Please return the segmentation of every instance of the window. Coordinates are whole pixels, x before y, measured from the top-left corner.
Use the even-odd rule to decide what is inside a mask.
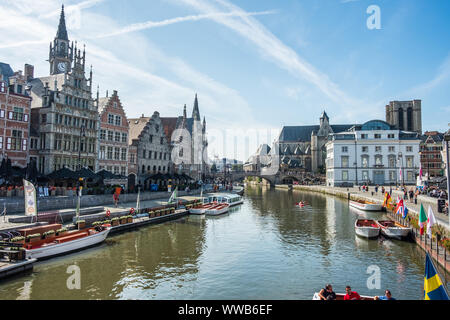
[[[116,126],[120,126],[121,124],[121,116],[115,116],[115,124]]]
[[[395,168],[396,164],[396,156],[394,155],[389,155],[388,158],[388,163],[390,168]]]
[[[127,143],[128,141],[127,137],[127,133],[122,133],[122,143]]]
[[[348,147],[347,146],[343,146],[342,148],[342,152],[345,153],[349,152],[348,151]]]
[[[121,167],[121,174],[122,176],[126,176],[127,175],[126,168],[127,167]]]
[[[366,134],[361,134],[361,139],[367,139],[368,137],[368,135]]]
[[[377,139],[381,139],[381,134],[374,134],[374,138]]]
[[[413,168],[414,162],[414,157],[410,156],[407,156],[406,159],[406,167],[409,168]]]
[[[110,114],[108,114],[108,124],[114,124],[114,115]]]
[[[116,148],[118,147],[114,148],[114,160],[119,160],[120,158],[120,148]]]
[[[11,139],[10,146],[8,149],[12,150],[16,150],[21,151],[22,149],[22,131],[18,130],[12,130],[12,138],[8,138]]]
[[[389,134],[387,135],[388,139],[394,139],[395,138],[395,134]]]
[[[120,142],[121,140],[121,133],[119,132],[115,132],[115,142]]]
[[[102,129],[100,131],[100,140],[105,140],[106,138],[106,130]]]
[[[369,172],[367,171],[362,171],[362,177],[363,181],[368,181],[369,179]]]
[[[409,181],[413,181],[414,179],[414,173],[411,171],[407,171],[407,180]]]
[[[365,155],[361,157],[361,163],[363,168],[368,168],[369,166],[369,156]]]
[[[160,139],[160,143],[161,145],[164,144],[164,139],[162,136]]]
[[[106,158],[106,148],[105,146],[101,146],[100,149],[100,159],[102,160]]]
[[[113,147],[108,147],[107,152],[107,158],[108,160],[112,160],[113,158]],[[107,170],[110,171],[110,170],[111,169]]]
[[[396,181],[397,177],[396,179],[396,171],[389,171],[389,180],[392,181]]]
[[[382,155],[375,155],[375,165],[377,166],[381,166],[383,165],[382,160]]]
[[[344,181],[348,181],[348,177],[349,179],[348,175],[348,171],[342,171],[342,180]]]
[[[388,149],[389,152],[395,152],[395,146],[389,146]]]
[[[149,138],[150,143],[153,143],[153,135],[150,135]]]
[[[14,107],[14,111],[13,112],[9,112],[11,113],[11,117],[10,119],[18,121],[25,121],[24,118],[24,113],[23,108],[20,108]]]
[[[113,131],[108,131],[108,141],[113,141]]]
[[[341,167],[346,168],[350,167],[349,166],[349,157],[347,156],[342,156],[341,159]]]
[[[121,151],[121,160],[126,161],[127,159],[127,150],[126,148],[122,148]]]
[[[130,154],[130,162],[134,164],[135,162],[135,154]]]
[[[146,151],[144,148],[143,153],[143,159],[147,158],[146,157]]]
[[[62,150],[62,141],[63,139],[61,134],[56,134],[55,137],[54,146],[54,150]]]
[[[413,151],[413,147],[411,146],[407,146],[406,148],[406,152],[412,152]]]
[[[47,115],[46,114],[42,114],[41,119],[41,123],[46,124],[47,120]]]
[[[363,146],[362,148],[362,152],[368,152],[369,150],[368,151],[368,146]]]
[[[381,152],[382,151],[382,147],[380,146],[375,146],[375,152]]]

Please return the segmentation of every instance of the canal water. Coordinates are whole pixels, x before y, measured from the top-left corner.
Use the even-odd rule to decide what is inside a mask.
[[[146,227],[138,230],[109,237],[104,244],[84,251],[38,263],[33,272],[0,282],[0,299],[221,299],[259,299],[308,300],[327,283],[332,283],[336,292],[344,292],[347,284],[362,295],[382,295],[385,289],[390,289],[396,299],[423,299],[424,252],[414,244],[395,240],[373,240],[361,239],[355,235],[354,226],[358,213],[349,209],[347,201],[333,197],[295,191],[277,190],[254,187],[246,190],[245,203],[228,214],[217,217],[186,217],[176,221]],[[68,289],[77,284],[73,281],[74,270],[80,270],[80,289]],[[295,207],[294,202],[305,200],[309,205],[303,208]],[[379,271],[379,290],[376,280]]]

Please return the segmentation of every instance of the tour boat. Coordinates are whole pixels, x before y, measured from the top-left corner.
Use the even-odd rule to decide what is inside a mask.
[[[189,213],[195,215],[201,215],[205,214],[207,210],[212,208],[213,207],[219,205],[216,203],[208,203],[197,206],[199,207],[189,209]]]
[[[375,298],[376,297],[360,295],[361,300],[374,300]],[[345,294],[337,293],[336,294],[336,300],[344,300],[344,298]],[[321,300],[318,292],[316,292],[313,297],[312,300]]]
[[[363,219],[357,219],[355,222],[355,230],[356,234],[362,237],[369,238],[375,238],[379,236],[380,232],[380,228],[376,221],[375,220]]]
[[[230,205],[226,203],[220,203],[206,210],[205,215],[209,215],[214,216],[220,215],[225,213],[229,211]]]
[[[401,225],[391,220],[377,220],[376,222],[377,224],[380,228],[381,234],[387,237],[392,238],[401,239],[407,237],[412,230],[412,228],[409,228]]]
[[[355,200],[350,200],[349,204],[350,206],[361,210],[368,211],[381,211],[382,209],[382,204],[378,204],[370,201],[361,200],[353,201]]]
[[[70,252],[77,251],[99,244],[105,240],[111,228],[108,227],[98,232],[95,228],[90,228],[82,230],[67,231],[64,235],[57,236],[33,242],[24,243],[24,247],[26,252],[26,258],[31,259],[44,259],[55,256],[66,254]]]
[[[230,207],[238,205],[243,203],[243,199],[242,198],[239,194],[231,193],[218,193],[220,194],[216,194],[208,195],[210,196],[204,198],[203,201],[204,204],[209,203],[225,203],[229,205]]]

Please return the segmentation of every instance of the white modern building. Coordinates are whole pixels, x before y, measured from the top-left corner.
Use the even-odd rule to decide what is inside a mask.
[[[369,184],[378,185],[415,184],[420,164],[420,138],[417,132],[408,132],[395,129],[385,121],[379,120],[373,120],[361,125],[357,125],[345,132],[330,135],[326,147],[327,153],[326,164],[327,186],[340,186]]]

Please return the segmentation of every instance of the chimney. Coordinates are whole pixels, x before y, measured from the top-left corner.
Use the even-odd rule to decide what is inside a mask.
[[[26,81],[29,81],[34,78],[34,67],[33,65],[25,64],[24,70],[25,70],[24,74]]]

